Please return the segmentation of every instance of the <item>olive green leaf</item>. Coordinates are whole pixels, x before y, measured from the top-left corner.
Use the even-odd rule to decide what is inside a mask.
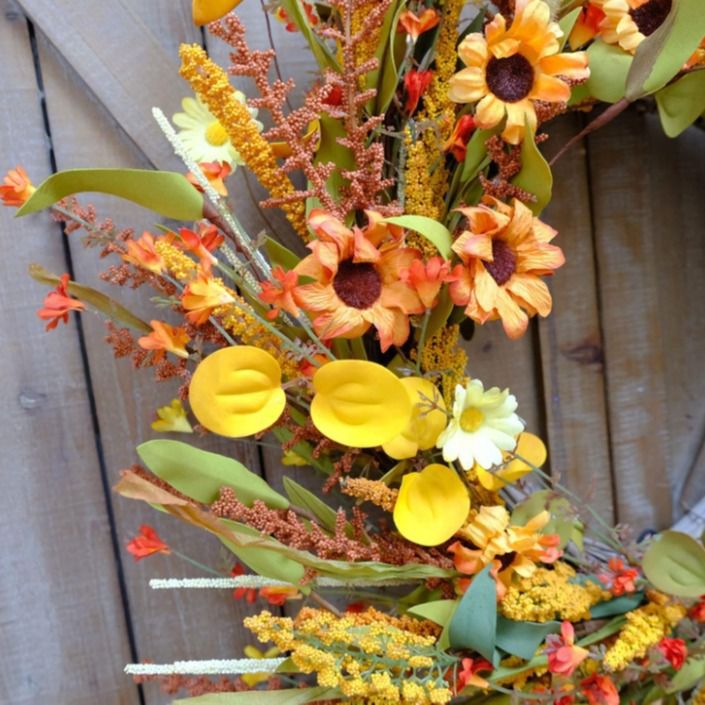
[[[705,593],[705,549],[702,544],[687,534],[674,531],[665,531],[656,538],[644,555],[642,566],[645,576],[656,588],[668,594],[679,597],[698,597]]]
[[[660,90],[655,96],[662,126],[667,136],[676,137],[695,121],[705,110],[705,70],[698,70],[684,76],[674,83]]]

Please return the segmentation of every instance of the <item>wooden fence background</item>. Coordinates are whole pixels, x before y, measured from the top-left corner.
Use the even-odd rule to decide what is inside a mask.
[[[220,563],[219,542],[110,493],[119,471],[134,462],[134,445],[150,437],[154,409],[172,398],[174,389],[152,384],[149,371],[138,375],[103,344],[104,328],[94,315],[47,335],[34,314],[45,292],[25,274],[28,263],[38,261],[57,272],[72,270],[80,281],[95,282],[101,264],[43,214],[16,221],[8,208],[0,212],[0,321],[3,345],[0,359],[2,479],[0,574],[0,702],[21,705],[157,704],[169,701],[155,686],[136,687],[121,671],[127,661],[238,657],[246,640],[238,624],[250,608],[224,594],[151,592],[148,578],[194,574],[170,556],[134,565],[123,546],[142,521],[152,522],[167,540],[203,562]],[[549,437],[552,468],[610,518],[639,527],[664,527],[705,494],[705,276],[705,133],[693,128],[673,142],[662,136],[655,116],[631,111],[564,157],[556,171],[555,199],[546,217],[558,230],[569,261],[552,282],[556,311],[518,343],[508,342],[497,325],[483,328],[469,346],[471,373],[488,383],[512,387],[531,428]],[[176,73],[176,49],[181,41],[205,41],[190,22],[190,0],[0,0],[0,156],[0,171],[21,162],[37,182],[54,170],[88,165],[182,169],[150,117],[154,104],[172,114],[188,91]],[[306,85],[310,68],[301,38],[276,26],[275,35],[287,71]],[[261,457],[241,445],[210,442],[278,482],[282,472],[275,454]],[[95,198],[99,211],[121,225],[153,227],[146,212],[114,200]],[[264,224],[240,173],[233,190],[242,220],[256,233]],[[267,44],[258,0],[245,0],[238,11],[248,19],[253,44]],[[570,118],[557,125],[546,150],[553,151],[580,126],[580,118]],[[226,52],[209,41],[209,50],[222,62]]]

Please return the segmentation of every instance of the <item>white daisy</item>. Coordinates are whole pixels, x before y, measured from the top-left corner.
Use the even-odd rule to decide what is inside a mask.
[[[172,119],[175,124],[181,128],[179,136],[190,156],[197,162],[223,162],[229,164],[233,168],[244,163],[239,154],[232,144],[225,129],[199,97],[182,99],[182,107],[184,112],[174,114]],[[235,97],[245,105],[246,100],[245,95],[239,91],[235,91]],[[257,117],[258,109],[248,108],[253,118]],[[262,124],[256,121],[261,132]]]
[[[436,446],[443,450],[443,457],[446,462],[459,461],[464,470],[471,470],[476,463],[486,469],[503,462],[502,451],[511,451],[516,447],[517,437],[524,429],[524,424],[515,411],[518,405],[515,396],[510,394],[508,389],[501,391],[497,386],[485,391],[483,384],[479,379],[472,379],[464,389],[460,384],[456,387],[452,418],[445,429],[438,438]]]

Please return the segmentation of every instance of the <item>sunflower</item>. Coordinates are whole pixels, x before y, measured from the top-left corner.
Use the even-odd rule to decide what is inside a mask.
[[[600,25],[601,37],[606,43],[617,44],[626,51],[633,53],[640,44],[663,24],[672,7],[672,0],[604,0],[602,7],[605,16]]]
[[[514,144],[521,142],[526,126],[536,128],[537,119],[534,105],[536,101],[555,103],[567,102],[572,91],[566,79],[582,81],[589,77],[586,52],[560,53],[558,38],[563,36],[559,26],[550,20],[551,12],[549,6],[541,0],[517,0],[514,20],[507,30],[505,18],[499,13],[486,25],[484,33],[471,33],[459,44],[458,53],[466,67],[451,78],[448,95],[456,103],[477,103],[475,114],[476,125],[485,130],[500,124],[506,114],[507,119],[502,136],[505,141]]]
[[[310,277],[316,281],[298,286],[294,293],[295,302],[307,312],[315,314],[313,321],[316,332],[325,340],[341,337],[350,338],[361,336],[373,325],[379,332],[381,347],[384,352],[392,345],[402,345],[409,336],[409,315],[422,313],[425,309],[418,295],[410,285],[401,280],[401,272],[409,267],[421,254],[415,249],[404,247],[403,231],[399,228],[382,223],[379,213],[367,211],[368,225],[362,229],[356,226],[350,229],[335,217],[320,209],[314,209],[309,215],[309,225],[318,237],[307,246],[313,253],[301,261],[294,270],[299,276]]]
[[[226,163],[232,167],[245,164],[240,155],[231,142],[225,129],[218,120],[208,109],[199,97],[187,97],[182,100],[182,107],[184,112],[174,114],[172,120],[181,129],[179,136],[192,159],[197,162],[205,162],[209,163],[218,162]],[[241,103],[246,104],[245,95],[239,91],[235,91],[234,95]],[[257,109],[249,108],[251,114],[253,118],[257,116]],[[262,126],[260,122],[255,121],[261,132]]]
[[[550,292],[541,277],[551,274],[566,261],[561,249],[548,243],[557,235],[556,231],[535,217],[525,205],[515,198],[510,206],[486,195],[479,206],[460,209],[467,218],[468,229],[451,245],[464,264],[454,267],[453,274],[456,280],[450,284],[450,295],[456,305],[466,306],[465,314],[482,325],[489,320],[501,319],[506,333],[511,338],[518,338],[526,331],[529,317],[538,314],[544,317],[551,313],[552,303]]]

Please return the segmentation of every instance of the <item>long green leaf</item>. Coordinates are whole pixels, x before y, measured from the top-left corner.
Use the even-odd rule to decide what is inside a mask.
[[[290,478],[284,476],[283,481],[285,492],[293,504],[309,510],[323,527],[331,531],[335,531],[337,516],[337,512],[326,504],[321,499],[304,487]]]
[[[296,254],[280,243],[271,237],[267,235],[264,245],[267,254],[272,264],[276,266],[280,266],[286,270],[291,270],[297,265],[300,259]]]
[[[271,508],[287,509],[290,503],[284,496],[276,492],[260,477],[232,458],[199,449],[179,441],[159,439],[146,442],[137,447],[137,451],[144,464],[156,475],[182,493],[199,502],[210,503],[217,499],[220,488],[224,486],[231,487],[237,494],[239,500],[250,506],[254,500],[261,500]]]
[[[634,58],[617,46],[608,44],[600,40],[596,40],[590,46],[587,51],[590,76],[587,82],[576,87],[572,92],[570,104],[580,103],[587,98],[591,97],[607,103],[616,103],[625,96],[627,76]]]
[[[698,46],[705,35],[705,13],[702,0],[674,0],[669,14],[661,26],[641,43],[637,49],[627,80],[626,96],[631,101],[655,92],[667,84],[680,70]]]
[[[551,200],[553,180],[552,173],[548,163],[540,151],[536,143],[534,131],[528,126],[521,149],[521,158],[522,166],[520,171],[512,181],[514,185],[527,191],[536,197],[536,202],[528,204],[535,215],[539,215]]]
[[[583,10],[583,7],[577,7],[559,20],[559,26],[563,34],[559,44],[561,50],[563,49],[569,38],[571,32],[576,23],[578,18]]]
[[[396,6],[389,32],[389,39],[387,43],[380,75],[378,79],[378,91],[376,99],[376,114],[382,114],[387,110],[396,92],[399,80],[400,65],[406,52],[405,35],[396,31],[401,13],[406,8],[406,0],[401,0]]]
[[[590,609],[590,615],[592,619],[600,619],[617,615],[621,615],[635,609],[642,603],[644,596],[644,592],[638,592],[621,596],[617,598],[600,603]]]
[[[433,244],[444,258],[449,259],[452,255],[451,245],[452,240],[450,231],[443,225],[434,219],[425,216],[411,215],[403,215],[394,217],[386,218],[384,222],[397,225],[414,231],[420,234]]]
[[[321,687],[295,688],[272,691],[260,690],[224,693],[213,693],[195,697],[175,700],[173,705],[303,705],[315,701],[337,700],[342,696],[338,690]]]
[[[438,600],[414,606],[409,609],[408,613],[424,618],[445,627],[450,621],[459,603],[458,600],[444,599],[446,600]]]
[[[528,660],[534,657],[538,648],[549,634],[558,633],[561,627],[561,623],[556,621],[541,623],[509,620],[498,614],[496,641],[497,646],[509,654]]]
[[[705,679],[705,655],[699,654],[699,655],[689,658],[682,667],[671,680],[670,685],[665,692],[670,694],[691,689],[698,684],[700,680]]]
[[[705,593],[705,547],[689,535],[674,531],[665,531],[653,542],[644,555],[642,566],[645,576],[658,589],[668,594],[679,597],[698,597]]]
[[[43,182],[17,213],[18,217],[39,211],[51,206],[62,199],[73,194],[88,192],[97,192],[113,195],[130,201],[156,212],[165,217],[185,221],[197,220],[203,217],[203,197],[188,181],[181,173],[160,171],[132,169],[74,169],[55,173]]]
[[[676,137],[695,121],[705,110],[705,70],[698,70],[684,76],[674,83],[657,92],[655,98],[658,106],[659,116],[665,133],[670,137]]]
[[[461,182],[464,183],[476,177],[482,167],[487,155],[486,143],[488,139],[496,134],[500,131],[500,126],[492,129],[477,129],[472,135],[467,145],[465,160],[462,167]]]
[[[87,286],[70,280],[67,288],[70,293],[86,304],[99,311],[115,322],[141,332],[148,333],[152,330],[150,326],[123,306],[105,294]],[[61,278],[36,263],[29,266],[29,273],[32,278],[41,283],[51,286],[56,286]]]

